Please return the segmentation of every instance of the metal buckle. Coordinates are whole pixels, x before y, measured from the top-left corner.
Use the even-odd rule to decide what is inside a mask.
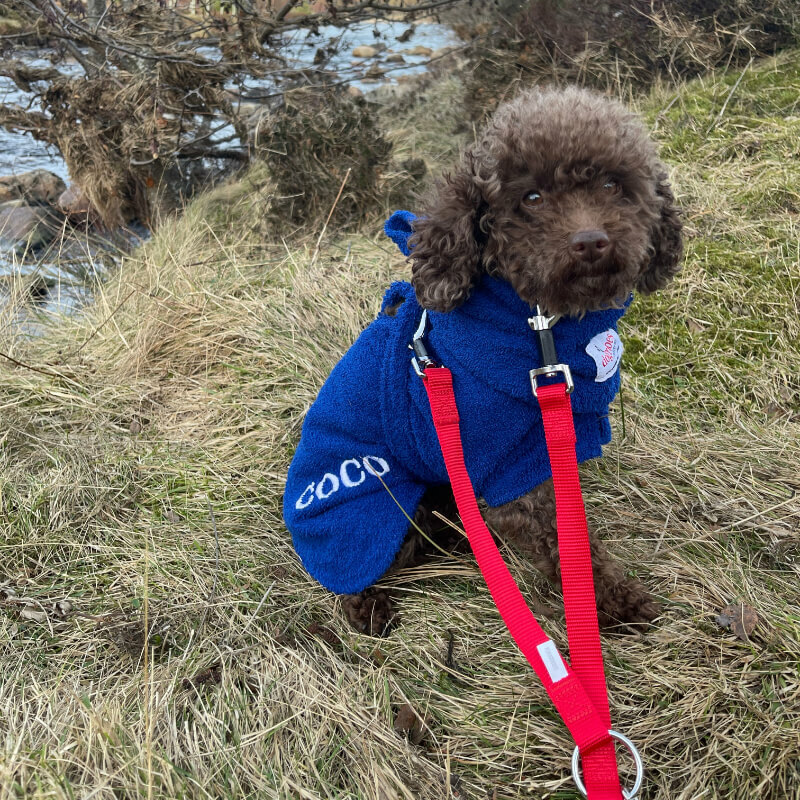
[[[529,326],[536,332],[539,346],[541,361],[545,366],[530,370],[530,377],[533,394],[538,400],[538,391],[537,377],[541,375],[548,377],[554,377],[560,373],[564,375],[567,395],[573,392],[574,384],[569,366],[561,363],[556,363],[558,357],[552,332],[552,328],[561,317],[560,315],[549,316],[542,310],[541,306],[536,305],[536,315],[528,319]]]
[[[419,324],[412,338],[412,342],[407,346],[416,354],[412,358],[412,364],[417,376],[423,379],[425,378],[424,370],[429,367],[436,367],[435,361],[430,356],[424,343],[424,336],[427,324],[427,310],[423,310]]]
[[[541,375],[548,377],[556,377],[559,373],[563,374],[566,384],[566,393],[571,394],[574,389],[574,384],[569,365],[565,364],[554,364],[530,370],[530,378],[534,397],[538,398],[537,388],[538,389],[536,378]]]
[[[625,745],[631,754],[636,768],[636,775],[633,787],[629,790],[623,788],[622,793],[625,800],[635,800],[636,797],[642,785],[644,769],[641,757],[637,749],[631,740],[622,734],[612,730],[607,731],[610,736]],[[572,759],[572,776],[578,789],[583,796],[587,796],[587,792],[584,784],[581,778],[579,766],[580,762],[580,755],[579,748],[576,746],[573,752]]]

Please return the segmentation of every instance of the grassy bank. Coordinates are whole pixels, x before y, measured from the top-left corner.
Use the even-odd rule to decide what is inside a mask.
[[[0,314],[0,351],[15,359],[0,366],[0,731],[0,798],[443,798],[578,797],[568,776],[569,737],[500,622],[471,558],[444,558],[399,579],[403,622],[389,638],[377,641],[350,631],[332,597],[302,572],[281,521],[280,502],[284,476],[306,409],[335,361],[375,313],[387,282],[408,275],[403,261],[378,234],[380,214],[355,233],[329,237],[316,255],[317,231],[287,243],[263,222],[270,184],[258,167],[246,178],[194,203],[180,221],[170,223],[99,292],[94,307],[31,341]],[[624,321],[624,426],[619,402],[613,410],[614,444],[583,473],[590,520],[663,602],[664,614],[648,635],[604,637],[615,725],[640,744],[648,770],[644,798],[800,798],[800,616],[799,561],[800,279],[798,232],[800,54],[790,53],[747,69],[657,91],[639,101],[671,166],[690,232],[685,270],[666,294],[636,301]],[[394,136],[412,154],[444,167],[457,144],[458,84],[439,85]],[[509,551],[512,570],[537,605],[554,608],[547,632],[566,648],[558,594]],[[746,641],[714,622],[724,605],[745,602],[760,618]],[[427,720],[419,745],[394,728],[397,711],[409,703]]]
[[[23,26],[19,19],[5,15],[5,12],[0,12],[0,35],[4,36],[17,34],[21,32],[23,28]]]

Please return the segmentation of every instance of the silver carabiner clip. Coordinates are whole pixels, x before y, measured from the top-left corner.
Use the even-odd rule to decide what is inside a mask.
[[[566,393],[571,394],[574,388],[574,384],[569,366],[563,363],[559,363],[552,332],[552,328],[561,317],[559,315],[547,316],[538,304],[536,310],[536,315],[528,319],[529,326],[536,332],[540,351],[542,367],[530,370],[530,377],[533,394],[538,398],[538,384],[537,380],[538,376],[556,377],[559,373],[563,374],[566,385]]]
[[[549,316],[542,310],[541,306],[537,305],[536,308],[536,315],[528,319],[529,326],[535,331],[538,331],[550,329],[560,320],[562,315],[558,314]]]

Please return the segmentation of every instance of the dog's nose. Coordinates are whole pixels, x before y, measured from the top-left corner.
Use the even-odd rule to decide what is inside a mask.
[[[571,236],[569,242],[571,250],[574,256],[582,261],[591,262],[597,261],[602,257],[610,252],[611,243],[605,232],[598,230],[586,230],[577,232]]]

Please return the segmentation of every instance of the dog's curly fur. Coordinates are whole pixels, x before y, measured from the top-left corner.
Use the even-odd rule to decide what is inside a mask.
[[[591,91],[574,89],[531,89],[499,108],[478,141],[466,150],[459,166],[437,184],[413,227],[412,283],[421,306],[446,313],[464,303],[483,271],[508,281],[524,301],[542,306],[550,314],[577,315],[619,304],[633,289],[647,294],[666,285],[680,268],[682,252],[681,219],[665,171],[643,125],[620,104]],[[552,482],[548,481],[524,496],[501,507],[483,509],[488,526],[505,540],[512,540],[546,576],[558,583],[559,567]],[[652,622],[659,608],[638,581],[629,579],[595,536],[590,534],[600,624]],[[374,633],[383,633],[395,617],[389,594],[369,592],[343,597],[343,604],[354,626]],[[429,535],[438,533],[435,507],[454,514],[452,494],[439,491],[426,495],[414,521]],[[413,527],[392,569],[414,563],[427,554],[425,540]]]

